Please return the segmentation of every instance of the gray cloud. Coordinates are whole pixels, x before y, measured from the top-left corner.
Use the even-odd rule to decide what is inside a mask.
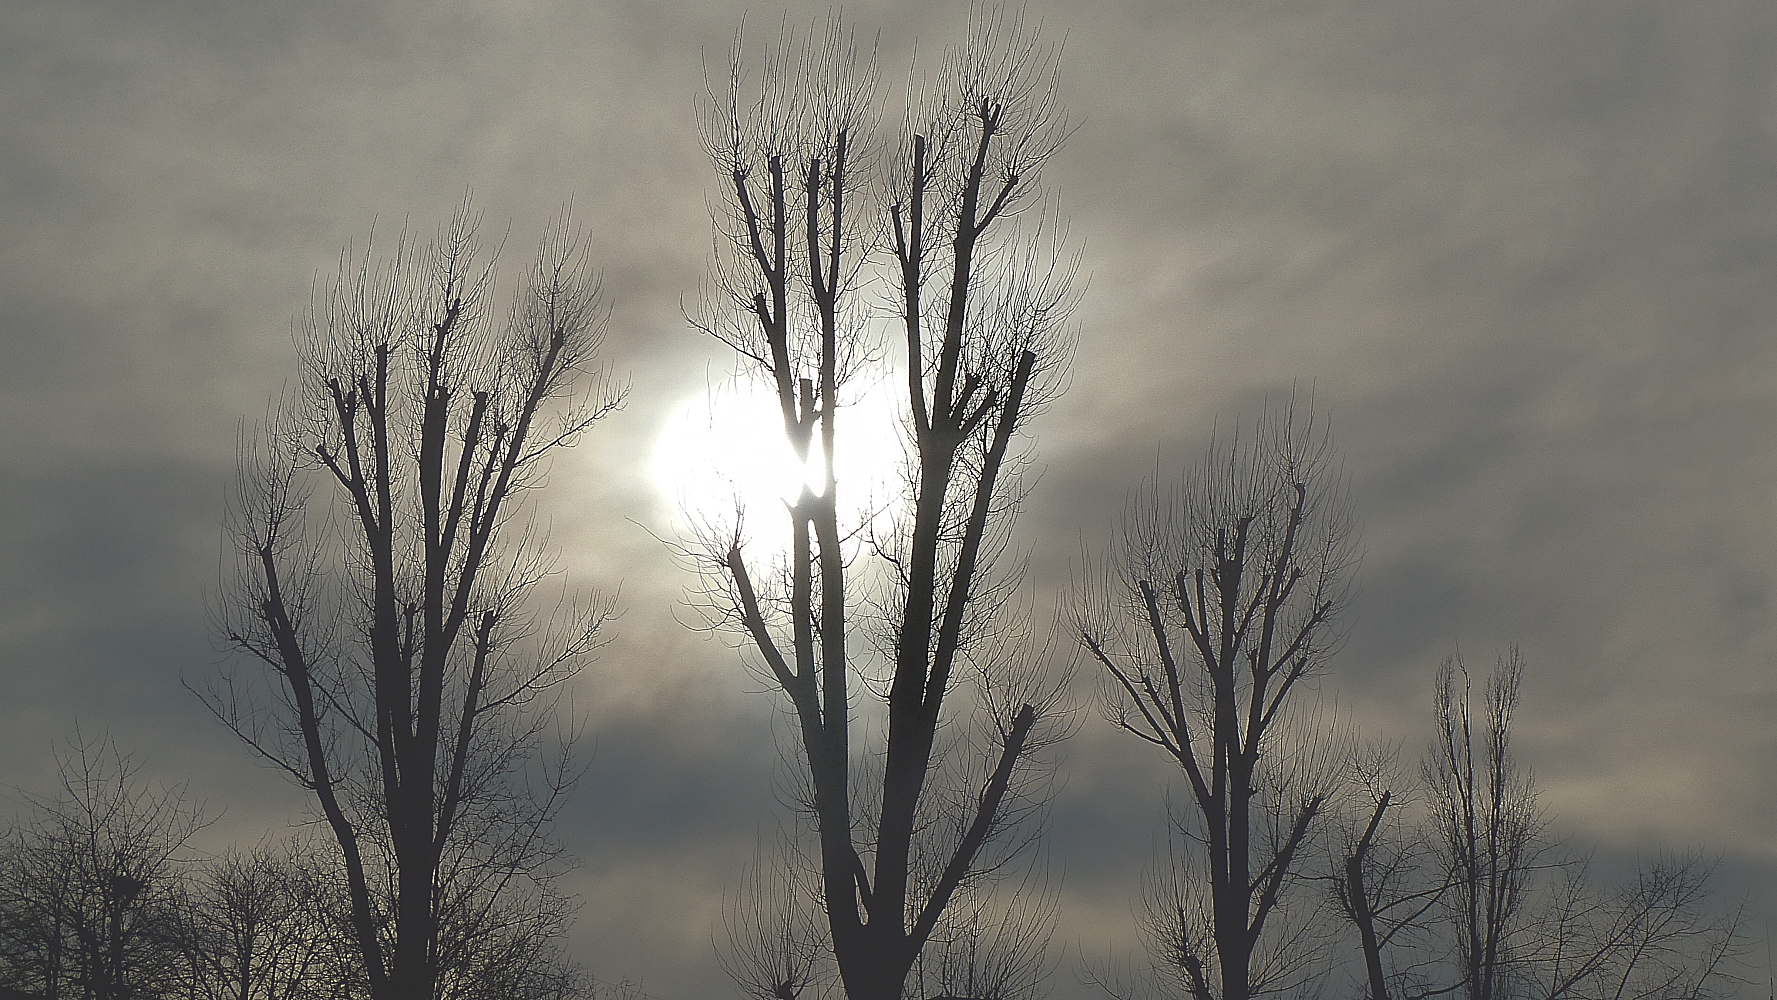
[[[1079,544],[1103,544],[1131,485],[1192,463],[1215,425],[1225,430],[1300,383],[1331,413],[1364,529],[1365,560],[1346,647],[1321,689],[1369,725],[1414,744],[1426,734],[1430,671],[1458,643],[1477,667],[1518,641],[1532,663],[1521,740],[1561,828],[1627,854],[1658,841],[1716,848],[1759,905],[1777,896],[1777,809],[1766,794],[1777,749],[1771,510],[1777,496],[1776,314],[1777,13],[1756,2],[1694,9],[1619,4],[1218,6],[1128,1],[1080,15],[1055,2],[1032,5],[1065,40],[1064,95],[1084,125],[1051,169],[1092,275],[1071,391],[1037,429],[1043,476],[1021,523],[1037,592],[1064,601]],[[687,580],[652,536],[669,526],[644,464],[664,417],[730,363],[679,318],[705,269],[710,181],[691,118],[705,52],[723,60],[741,3],[564,5],[539,0],[462,13],[422,4],[38,4],[0,25],[0,345],[0,419],[8,430],[1,498],[0,784],[39,786],[50,746],[79,718],[230,809],[217,841],[294,818],[301,801],[251,764],[178,685],[216,662],[205,623],[238,418],[257,416],[291,376],[288,326],[348,242],[430,229],[471,189],[514,265],[567,197],[590,230],[616,310],[606,356],[632,383],[631,406],[558,465],[542,506],[575,582],[624,588],[621,636],[574,686],[599,748],[563,831],[585,863],[575,882],[588,903],[574,940],[603,975],[643,977],[661,997],[721,994],[708,936],[726,883],[774,819],[770,707],[728,646],[687,633],[672,616]],[[1091,719],[1072,746],[1049,844],[1065,874],[1062,937],[1092,953],[1131,943],[1135,880],[1160,829],[1162,765]],[[846,9],[860,29],[882,28],[884,73],[897,81],[917,36],[923,62],[961,26],[961,5],[879,3]],[[775,29],[776,8],[748,14],[749,31]],[[792,22],[825,14],[826,4],[795,4]],[[1064,966],[1055,996],[1084,996]]]

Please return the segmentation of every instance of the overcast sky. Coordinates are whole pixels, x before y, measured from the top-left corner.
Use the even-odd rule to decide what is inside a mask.
[[[1154,470],[1194,462],[1215,423],[1246,421],[1295,382],[1331,417],[1362,526],[1363,561],[1346,643],[1320,688],[1371,732],[1423,745],[1436,663],[1458,646],[1481,669],[1514,642],[1530,663],[1517,743],[1559,831],[1611,858],[1693,846],[1723,855],[1725,891],[1777,909],[1777,621],[1772,596],[1777,498],[1777,7],[1766,3],[1256,4],[1032,0],[1063,52],[1062,96],[1081,128],[1047,168],[1089,272],[1071,389],[1035,430],[1043,476],[1020,524],[1037,593],[1065,600],[1070,558],[1108,535],[1129,489]],[[739,19],[773,26],[781,9],[720,0],[663,4],[515,0],[497,4],[22,0],[0,18],[0,786],[47,791],[53,743],[107,729],[149,769],[227,811],[211,838],[251,840],[302,815],[302,798],[249,758],[180,685],[220,662],[207,628],[238,421],[257,416],[295,373],[289,326],[347,242],[402,225],[429,232],[471,190],[516,264],[565,199],[588,226],[614,310],[605,359],[632,384],[628,406],[558,462],[544,505],[574,578],[623,591],[620,637],[573,683],[598,749],[562,830],[582,862],[574,949],[603,979],[638,978],[663,999],[731,995],[710,946],[724,887],[774,821],[772,707],[727,644],[686,631],[674,618],[688,580],[649,531],[670,532],[670,505],[646,474],[659,429],[730,360],[686,325],[679,307],[705,273],[714,182],[693,122],[706,52],[719,68]],[[1056,998],[1082,997],[1073,959],[1132,945],[1138,877],[1160,833],[1168,769],[1145,747],[1091,718],[1068,749],[1050,849],[1064,875]],[[844,8],[880,45],[891,96],[917,43],[924,59],[961,34],[964,3],[879,1]],[[826,15],[822,2],[791,5],[792,23]]]

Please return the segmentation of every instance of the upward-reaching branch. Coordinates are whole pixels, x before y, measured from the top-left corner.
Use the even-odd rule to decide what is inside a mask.
[[[592,365],[606,322],[583,239],[565,216],[549,234],[503,325],[490,316],[493,259],[481,257],[474,235],[477,219],[465,207],[422,255],[403,238],[391,263],[345,270],[298,332],[305,386],[264,435],[262,454],[243,447],[240,502],[231,515],[241,554],[240,573],[222,608],[222,633],[275,670],[261,706],[242,704],[233,681],[205,693],[210,708],[256,750],[274,758],[310,790],[341,852],[356,942],[374,1000],[432,1000],[444,982],[468,976],[501,945],[490,929],[461,922],[529,892],[549,911],[564,904],[551,887],[558,848],[544,834],[569,771],[537,768],[550,705],[538,696],[567,678],[594,647],[611,605],[599,599],[542,628],[524,608],[549,566],[532,536],[502,537],[547,452],[568,444],[622,398]],[[326,516],[296,484],[316,462],[336,489],[329,492],[356,515],[335,534],[317,530]],[[539,430],[557,400],[583,375],[598,383],[582,401],[566,406],[555,429]],[[528,805],[513,786],[529,774],[546,792]],[[501,872],[529,872],[528,889]]]
[[[1350,549],[1350,525],[1341,484],[1331,466],[1330,442],[1310,414],[1298,415],[1292,405],[1262,419],[1252,440],[1234,448],[1216,447],[1181,489],[1163,494],[1158,483],[1145,487],[1125,518],[1123,547],[1093,587],[1077,620],[1079,638],[1109,673],[1106,713],[1114,723],[1169,751],[1191,782],[1190,828],[1201,850],[1207,885],[1175,872],[1165,877],[1178,892],[1152,894],[1173,903],[1151,917],[1171,953],[1165,962],[1192,994],[1242,999],[1293,986],[1290,976],[1305,975],[1312,956],[1286,930],[1275,949],[1261,962],[1268,929],[1288,906],[1289,884],[1325,803],[1332,778],[1312,711],[1290,720],[1283,710],[1302,680],[1322,667],[1333,643],[1327,631],[1343,599]]]
[[[791,451],[823,462],[821,481],[785,502],[790,547],[783,553],[745,552],[734,532],[707,540],[720,620],[738,623],[796,716],[815,834],[828,940],[851,998],[899,998],[908,973],[959,897],[994,863],[987,857],[1018,815],[1031,754],[1056,738],[1053,689],[1042,685],[1039,656],[996,633],[1019,628],[998,615],[1010,581],[992,576],[1019,493],[1017,442],[1033,414],[1058,392],[1067,352],[1068,265],[1043,258],[1045,226],[1021,233],[1008,226],[1057,141],[1050,55],[1016,16],[979,9],[970,44],[947,57],[937,102],[909,110],[907,127],[884,159],[876,145],[875,67],[836,18],[800,37],[787,29],[766,56],[755,102],[742,102],[738,61],[724,97],[712,93],[701,122],[706,146],[731,198],[717,218],[715,292],[695,324],[731,345],[753,376],[774,388]],[[891,232],[895,262],[886,282],[904,334],[907,474],[902,509],[862,516],[835,473],[848,393],[864,366],[885,360],[867,338],[866,266],[878,231]],[[994,722],[995,750],[972,779],[964,761],[947,762],[936,737],[944,721],[958,717],[959,675],[974,667],[985,677],[974,698]],[[862,755],[853,717],[860,692],[886,701],[887,742]],[[853,686],[853,672],[871,675],[856,649],[872,635],[890,676]],[[888,563],[890,588],[863,561],[868,553]],[[921,292],[932,281],[946,286],[934,313]],[[881,762],[868,787],[855,771],[870,758]],[[775,565],[777,585],[769,599],[762,567]],[[886,195],[887,210],[861,197],[872,189]],[[771,177],[766,192],[744,182],[761,174]],[[966,796],[951,786],[980,781]]]

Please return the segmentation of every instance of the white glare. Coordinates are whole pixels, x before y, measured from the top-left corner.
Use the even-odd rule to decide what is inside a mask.
[[[738,515],[745,547],[754,553],[781,553],[787,549],[790,531],[785,508],[805,486],[818,495],[825,484],[818,440],[811,447],[808,462],[799,462],[787,440],[778,401],[770,388],[747,380],[713,388],[686,401],[672,414],[655,444],[650,471],[657,486],[675,505],[683,528],[720,539],[732,534]],[[852,527],[879,511],[897,479],[901,455],[899,427],[889,395],[882,387],[872,387],[838,410],[835,474],[842,527]]]

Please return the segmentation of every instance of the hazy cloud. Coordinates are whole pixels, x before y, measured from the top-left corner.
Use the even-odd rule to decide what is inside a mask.
[[[1192,464],[1214,428],[1231,429],[1297,384],[1331,415],[1365,533],[1359,598],[1323,696],[1412,747],[1426,734],[1431,670],[1459,644],[1475,666],[1517,641],[1530,661],[1521,742],[1560,828],[1627,853],[1661,840],[1716,849],[1761,906],[1777,896],[1774,555],[1777,550],[1777,282],[1777,10],[1759,2],[1681,8],[1617,3],[1219,5],[1129,1],[1081,14],[1058,2],[1032,3],[1064,46],[1064,98],[1083,126],[1049,170],[1091,274],[1072,389],[1037,429],[1042,479],[1021,524],[1037,593],[1064,602],[1079,546],[1103,544],[1132,485]],[[650,533],[671,530],[645,463],[665,417],[730,364],[680,318],[704,273],[712,180],[691,117],[706,57],[720,68],[744,4],[567,4],[536,0],[457,12],[426,4],[36,3],[0,23],[0,420],[7,429],[0,519],[0,783],[39,787],[52,742],[81,720],[230,811],[218,839],[298,818],[302,799],[254,766],[178,684],[216,664],[206,624],[238,420],[258,416],[292,376],[289,326],[348,245],[429,230],[472,190],[510,264],[522,264],[544,222],[572,196],[616,307],[606,357],[632,385],[630,407],[558,464],[542,508],[574,582],[624,590],[620,637],[574,685],[598,749],[562,830],[583,861],[577,944],[601,975],[643,977],[658,996],[718,995],[727,989],[708,944],[724,886],[774,822],[772,706],[727,644],[689,633],[673,616],[689,578]],[[1163,765],[1091,718],[1071,748],[1049,847],[1064,876],[1063,937],[1093,953],[1132,942],[1135,881],[1161,831]],[[914,46],[926,65],[964,23],[961,3],[848,6],[866,36],[878,28],[892,97]],[[775,7],[748,12],[748,33],[776,31]],[[790,22],[826,15],[826,4],[797,4]],[[1086,996],[1063,968],[1054,996]]]

